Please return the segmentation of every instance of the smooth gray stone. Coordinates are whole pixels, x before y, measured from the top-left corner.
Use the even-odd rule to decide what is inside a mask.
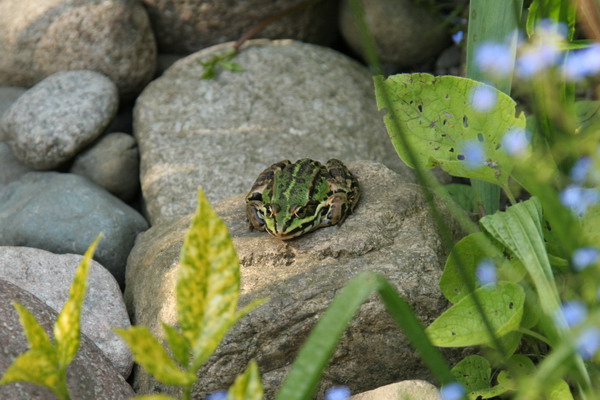
[[[148,227],[146,220],[136,211],[97,185],[78,175],[52,172],[32,172],[0,189],[0,245],[33,247],[59,254],[70,253],[83,254],[100,232],[104,235],[93,257],[111,272],[121,287],[123,286],[126,261],[137,235]]]
[[[69,160],[101,134],[115,115],[118,107],[118,95],[116,86],[109,78],[97,72],[82,70],[57,72],[42,81],[19,97],[6,112],[1,121],[0,129],[3,130],[4,137],[18,159],[35,169],[52,169]]]
[[[20,178],[23,175],[29,172],[33,171],[33,169],[19,161],[14,155],[10,147],[5,143],[0,141],[0,187]]]

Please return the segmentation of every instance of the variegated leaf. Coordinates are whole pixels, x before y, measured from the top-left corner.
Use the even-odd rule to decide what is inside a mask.
[[[256,361],[252,360],[243,374],[238,376],[232,386],[229,388],[228,393],[227,400],[263,400],[263,389],[260,375]]]
[[[86,251],[82,260],[76,271],[74,279],[70,289],[69,296],[54,325],[54,333],[59,364],[62,368],[66,367],[72,360],[78,350],[80,342],[80,320],[81,310],[87,285],[87,278],[93,255],[102,235],[99,235]]]
[[[15,382],[27,382],[46,387],[54,391],[60,384],[61,377],[57,365],[57,361],[54,352],[39,348],[35,348],[28,351],[17,357],[5,372],[0,382],[0,385]]]
[[[49,338],[43,327],[39,324],[33,315],[23,306],[16,302],[12,302],[19,315],[19,319],[31,349],[39,349],[51,353],[55,351]]]
[[[128,329],[115,329],[115,332],[121,336],[128,345],[133,354],[135,361],[158,380],[168,385],[185,386],[193,383],[196,379],[195,374],[183,371],[179,368],[175,362],[152,334],[148,328],[144,326],[133,326]]]
[[[176,328],[172,327],[166,323],[162,323],[163,329],[165,333],[168,345],[172,351],[175,358],[182,366],[187,366],[189,362],[190,354],[190,346],[185,336],[181,335]]]

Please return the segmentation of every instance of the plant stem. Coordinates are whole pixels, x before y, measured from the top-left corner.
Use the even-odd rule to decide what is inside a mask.
[[[517,330],[520,332],[543,342],[549,346],[551,346],[551,345],[546,337],[534,331],[521,327]]]
[[[510,185],[506,185],[502,188],[510,203],[513,205],[517,203],[516,199],[509,186]]]
[[[191,393],[192,385],[187,385],[183,387],[183,393],[182,400],[191,400]]]

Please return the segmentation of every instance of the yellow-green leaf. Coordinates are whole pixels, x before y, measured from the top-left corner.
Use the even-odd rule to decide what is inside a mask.
[[[190,346],[186,338],[182,335],[173,327],[165,323],[162,323],[163,329],[165,333],[167,341],[171,349],[176,360],[183,366],[187,366],[189,361],[190,351]]]
[[[168,385],[185,386],[193,383],[196,379],[195,374],[187,372],[181,370],[158,341],[145,326],[133,326],[128,329],[115,329],[115,332],[121,336],[128,345],[133,354],[135,361],[158,380]]]
[[[252,360],[249,364],[245,372],[237,377],[235,381],[228,391],[227,400],[263,400],[263,389],[259,371],[255,360]]]
[[[221,339],[213,336],[213,332],[220,332],[226,327],[230,326],[236,310],[239,293],[239,261],[226,226],[211,207],[203,192],[198,190],[198,206],[192,225],[186,234],[181,254],[179,273],[177,283],[177,307],[181,331],[192,346],[194,358],[198,360],[198,355],[206,352],[206,347],[214,348],[213,343],[205,343],[203,338],[209,337],[212,341]]]
[[[57,367],[57,361],[54,353],[40,348],[36,348],[28,351],[17,357],[5,372],[0,382],[0,385],[15,382],[27,382],[46,387],[54,391],[55,388],[58,387],[61,379],[59,371]]]
[[[72,360],[78,350],[80,341],[80,320],[81,310],[87,285],[87,278],[93,255],[99,241],[102,235],[99,235],[86,251],[82,260],[76,271],[74,279],[70,289],[69,296],[54,325],[54,334],[59,365],[61,368],[65,368]]]
[[[12,303],[19,315],[20,322],[23,327],[25,335],[31,348],[34,349],[39,349],[51,353],[55,352],[50,340],[43,327],[39,324],[35,318],[27,309],[17,302]]]

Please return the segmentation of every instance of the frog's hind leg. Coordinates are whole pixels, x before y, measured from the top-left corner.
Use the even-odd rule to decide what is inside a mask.
[[[345,200],[349,206],[349,210],[344,210],[344,216],[342,220],[353,211],[357,204],[360,197],[360,192],[358,180],[356,178],[341,161],[335,159],[331,159],[325,164],[330,176],[328,179],[333,194],[345,192],[346,196]],[[338,199],[332,202],[340,203]]]

